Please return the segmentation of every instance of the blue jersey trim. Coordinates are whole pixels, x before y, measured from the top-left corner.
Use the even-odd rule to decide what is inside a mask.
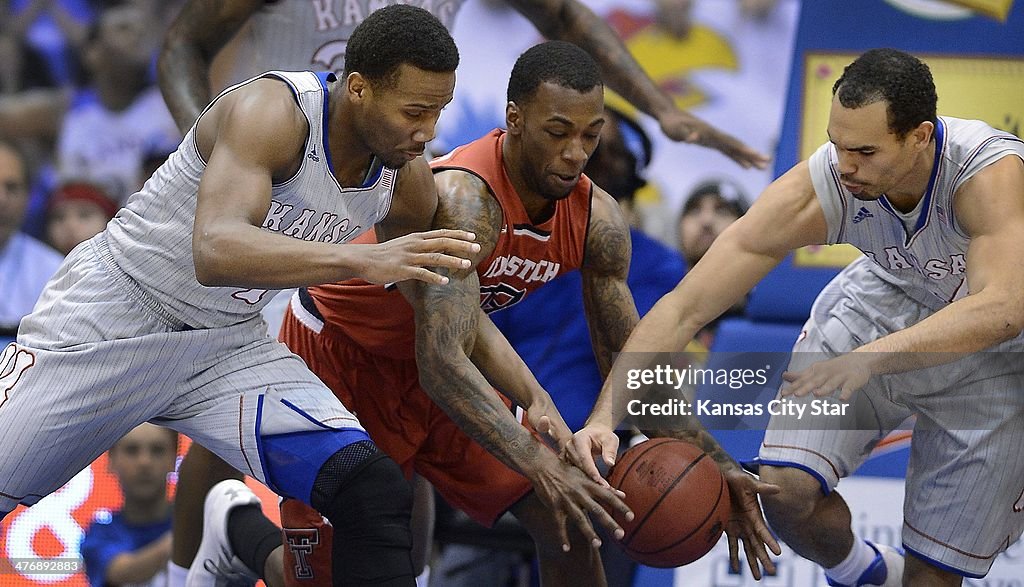
[[[766,460],[759,457],[748,461],[744,461],[740,466],[749,471],[755,471],[762,465],[797,468],[809,474],[819,481],[823,494],[827,496],[832,492],[825,477],[809,466],[805,464],[795,462],[780,460]]]
[[[988,573],[980,574],[971,573],[951,566],[943,563],[907,546],[904,541],[903,547],[906,551],[936,567],[948,572],[969,578],[979,579],[985,577]]]
[[[931,201],[936,180],[941,162],[941,154],[944,141],[944,123],[940,117],[936,126],[935,139],[935,146],[933,158],[933,167],[924,196],[924,201],[922,208],[915,225],[914,234],[907,237],[908,243],[926,224],[931,212]],[[884,194],[879,200],[880,205],[899,219],[898,214]]]
[[[316,75],[320,82],[323,92],[323,113],[321,127],[322,125],[322,146],[326,159],[328,167],[333,172],[334,167],[332,162],[328,136],[329,126],[329,100],[330,96],[327,84],[336,80],[336,75],[332,72],[317,72]]]
[[[265,453],[263,441],[261,434],[261,426],[264,400],[265,394],[260,394],[257,401],[257,406],[255,426],[255,438],[258,456],[263,473],[265,482],[268,487],[276,493],[281,494],[273,480]]]

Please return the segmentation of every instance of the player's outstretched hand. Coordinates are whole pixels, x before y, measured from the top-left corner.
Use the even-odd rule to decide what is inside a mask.
[[[470,267],[473,255],[480,250],[480,245],[473,242],[476,237],[472,232],[449,229],[439,229],[420,233],[414,233],[373,245],[345,245],[349,247],[360,247],[358,253],[363,255],[359,268],[360,277],[372,283],[385,284],[413,279],[436,285],[445,285],[449,278],[428,268],[445,268],[451,270],[463,270]]]
[[[593,481],[606,487],[610,487],[607,482],[601,475],[596,465],[596,459],[599,455],[608,466],[614,465],[619,443],[619,438],[612,429],[606,426],[594,424],[588,424],[578,431],[562,453],[562,458],[582,470]]]
[[[546,439],[560,454],[573,439],[573,434],[554,404],[549,397],[542,401],[535,401],[527,410],[527,418],[534,429],[546,437]]]
[[[770,531],[764,518],[758,499],[759,494],[770,495],[780,492],[779,486],[762,482],[738,467],[722,471],[729,486],[731,501],[731,510],[730,519],[725,531],[727,535],[730,555],[730,566],[734,572],[740,572],[739,541],[743,543],[744,554],[754,578],[759,581],[762,576],[761,567],[768,575],[775,575],[776,569],[767,549],[776,555],[781,555],[781,549]]]
[[[633,514],[622,500],[624,493],[613,489],[606,484],[602,485],[591,480],[580,469],[561,459],[551,458],[529,476],[535,492],[551,513],[558,527],[558,535],[563,551],[569,552],[568,524],[574,524],[595,549],[601,546],[601,542],[591,522],[590,515],[617,539],[621,539],[625,533],[609,512],[615,511],[628,520],[633,520]]]
[[[783,378],[786,383],[779,392],[783,397],[790,396],[803,397],[810,393],[820,397],[830,396],[839,391],[839,400],[848,401],[855,392],[867,384],[871,376],[870,353],[849,353],[838,357],[812,364],[804,370],[795,372],[788,371],[783,374]]]
[[[717,150],[729,157],[744,168],[753,168],[765,169],[769,161],[769,157],[755,150],[734,137],[721,131],[700,119],[682,110],[675,109],[659,117],[659,124],[664,134],[673,140],[696,144]]]

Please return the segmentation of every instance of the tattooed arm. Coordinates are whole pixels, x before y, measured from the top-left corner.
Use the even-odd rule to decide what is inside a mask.
[[[537,380],[523,360],[485,312],[480,310],[475,344],[470,358],[494,387],[525,409],[527,418],[534,429],[548,436],[560,452],[572,439],[572,434],[549,394]]]
[[[398,284],[414,308],[416,319],[416,356],[423,388],[435,403],[443,409],[460,428],[506,465],[527,477],[562,528],[563,544],[568,545],[565,523],[570,519],[589,540],[596,540],[597,536],[587,517],[590,512],[612,532],[622,532],[600,503],[625,513],[628,509],[611,490],[590,480],[579,470],[563,462],[517,421],[470,358],[475,345],[479,318],[479,282],[476,270],[442,271],[451,278],[447,285],[422,287],[415,283]],[[440,197],[433,227],[456,227],[474,232],[481,247],[475,264],[486,258],[496,244],[502,222],[500,207],[479,178],[462,171],[445,171],[434,176]]]
[[[599,369],[603,378],[607,377],[611,369],[613,354],[622,349],[629,335],[640,319],[627,283],[631,254],[631,246],[629,229],[615,200],[606,192],[595,185],[593,191],[592,210],[586,244],[584,262],[581,269],[583,301],[593,348]]]
[[[677,107],[670,95],[660,89],[635,60],[613,29],[602,19],[578,0],[509,0],[510,4],[532,22],[546,38],[572,42],[590,53],[600,65],[609,86],[638,108],[656,119],[664,133],[672,140],[689,142],[718,150],[745,168],[754,167],[765,168],[768,158],[740,141]]]

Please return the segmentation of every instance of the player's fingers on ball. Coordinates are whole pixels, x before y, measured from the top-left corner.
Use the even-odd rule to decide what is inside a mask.
[[[609,466],[613,466],[616,460],[617,446],[611,446],[608,442],[604,442],[602,450],[602,457],[605,463]]]
[[[737,538],[731,534],[727,534],[730,563],[730,569],[735,573],[740,573],[739,546]]]
[[[753,551],[750,544],[745,541],[743,546],[743,550],[749,567],[755,580],[761,580],[761,569],[758,560]]]
[[[596,495],[602,504],[604,509],[609,509],[616,512],[628,521],[632,520],[634,515],[627,504],[622,500],[626,495],[622,492],[609,486],[603,489]]]

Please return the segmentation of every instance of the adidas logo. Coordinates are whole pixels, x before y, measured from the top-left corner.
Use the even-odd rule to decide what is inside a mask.
[[[320,157],[316,155],[316,151],[314,146],[313,151],[312,149],[310,153],[308,153],[307,157],[315,162],[320,162]]]
[[[866,219],[874,217],[874,216],[866,207],[861,207],[854,216],[852,220],[853,224],[857,224]]]

